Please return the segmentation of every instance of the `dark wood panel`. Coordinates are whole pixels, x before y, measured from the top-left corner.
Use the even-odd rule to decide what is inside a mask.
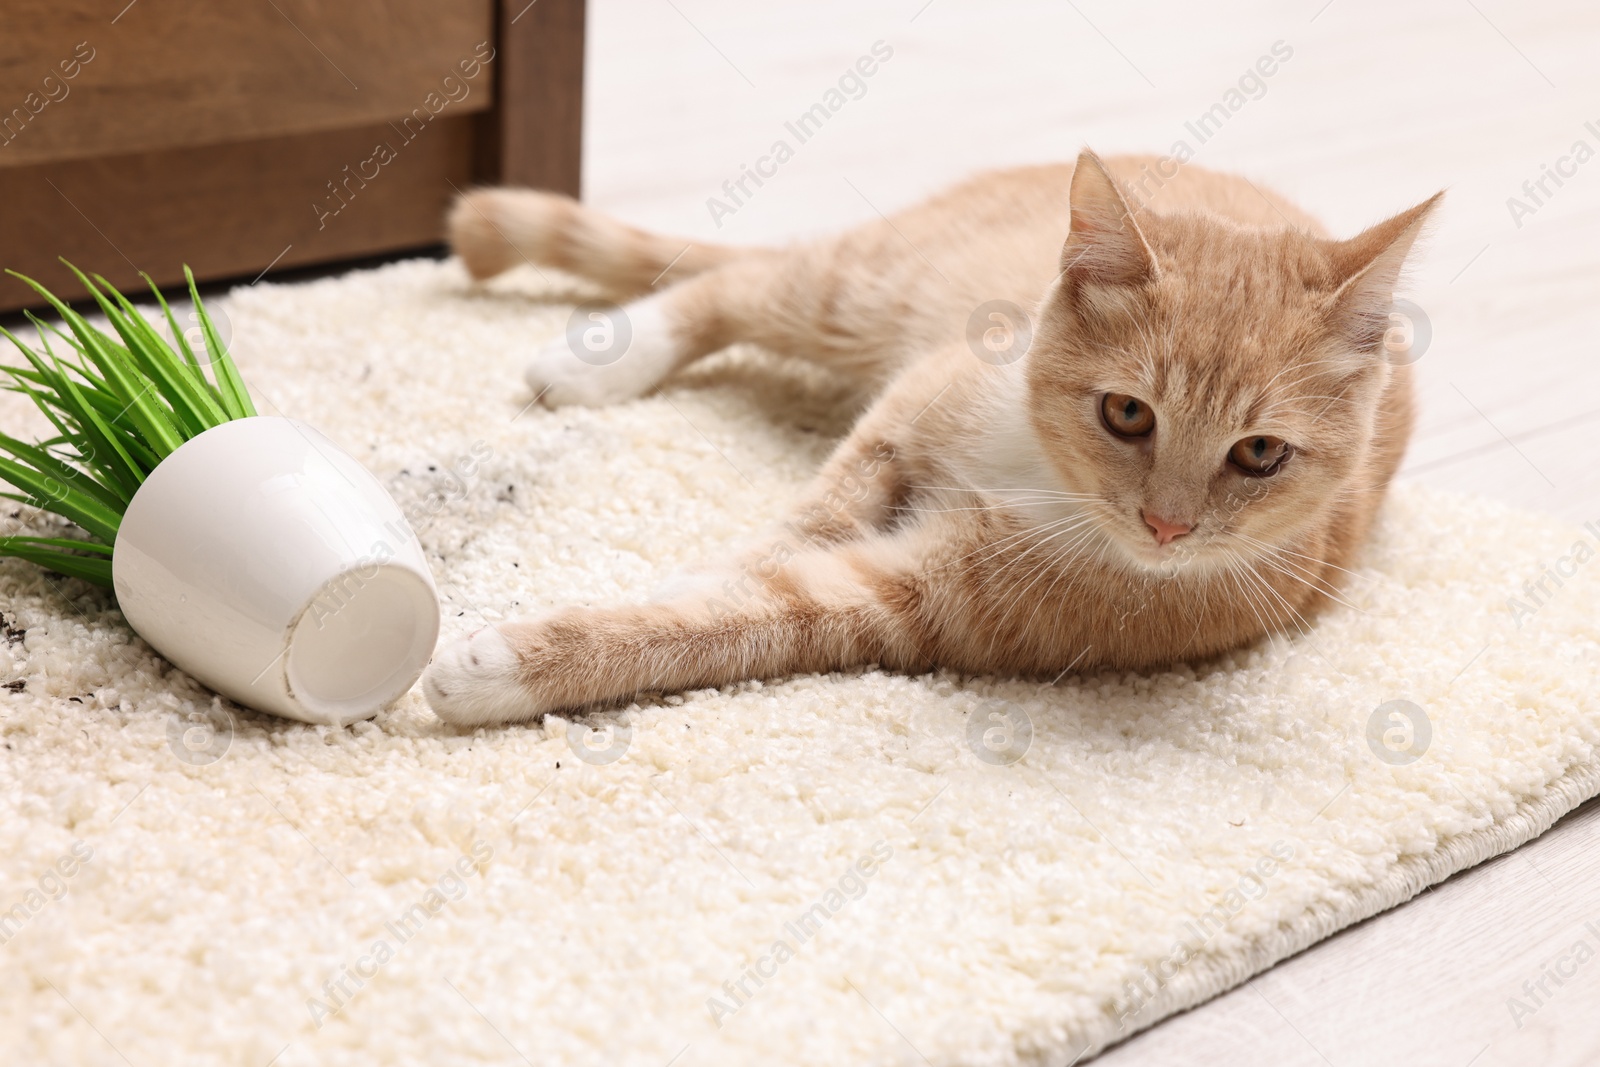
[[[519,185],[562,191],[576,197],[580,194],[585,28],[585,0],[500,0],[498,14],[498,43],[496,109],[481,119],[485,132],[476,169],[478,180],[487,183]]]
[[[265,269],[328,263],[436,244],[442,237],[442,215],[455,190],[474,183],[520,184],[579,193],[584,55],[584,0],[478,0],[433,6],[425,0],[268,0],[216,10],[175,0],[140,0],[135,4],[10,0],[0,56],[0,99],[0,263],[70,292],[73,282],[57,255],[130,286],[141,269],[170,285],[188,262],[202,280],[253,276]],[[0,280],[0,311],[38,303],[22,285]]]
[[[186,261],[200,278],[248,277],[272,265],[276,269],[434,244],[443,238],[442,218],[455,189],[471,181],[475,128],[473,116],[439,116],[408,141],[396,126],[384,124],[231,145],[174,149],[0,170],[0,264],[26,273],[65,295],[76,296],[77,284],[54,257],[63,255],[82,269],[101,273],[120,286],[137,284],[141,269],[165,284],[180,280]],[[22,284],[8,278],[0,286],[0,311],[39,303]]]
[[[450,118],[491,108],[497,71],[481,59],[497,46],[495,0],[248,0],[219,4],[161,0],[5,0],[0,46],[0,168],[75,158],[307,133],[399,119],[419,109]],[[558,16],[571,17],[572,0],[542,0],[512,27],[522,34],[548,17],[538,9],[551,6]],[[553,75],[534,73],[527,84],[539,93]]]

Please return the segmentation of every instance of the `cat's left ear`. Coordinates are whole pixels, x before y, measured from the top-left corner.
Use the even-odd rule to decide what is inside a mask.
[[[1155,257],[1134,216],[1134,212],[1117,181],[1096,154],[1084,148],[1076,162],[1070,185],[1070,230],[1062,250],[1060,264],[1063,275],[1073,283],[1115,286],[1135,286],[1155,281],[1160,276]]]
[[[1330,326],[1358,352],[1375,353],[1381,350],[1389,327],[1393,296],[1407,258],[1430,217],[1444,195],[1442,191],[1422,203],[1372,227],[1350,240],[1330,243],[1328,250],[1338,284],[1329,301]]]

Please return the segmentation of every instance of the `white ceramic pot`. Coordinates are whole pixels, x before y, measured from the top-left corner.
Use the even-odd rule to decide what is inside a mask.
[[[374,476],[317,430],[296,420],[258,415],[220,425],[187,442],[158,465],[135,494],[121,523],[113,550],[113,581],[119,605],[129,624],[163,656],[208,687],[246,706],[313,723],[341,725],[371,716],[410,689],[435,648],[440,619],[436,591],[421,548],[399,508]]]

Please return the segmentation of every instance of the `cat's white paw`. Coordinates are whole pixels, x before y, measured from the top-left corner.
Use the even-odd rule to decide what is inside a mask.
[[[584,363],[572,354],[565,336],[561,336],[544,345],[535,355],[524,372],[525,379],[539,401],[549,407],[577,406],[598,407],[636,398],[643,392],[631,378],[609,366],[595,366]]]
[[[531,718],[537,711],[535,698],[521,679],[520,663],[514,650],[496,627],[487,626],[437,652],[423,678],[423,689],[430,706],[441,719],[454,725],[469,726]]]
[[[599,309],[577,315],[567,331],[541,347],[525,370],[525,378],[537,397],[548,406],[602,406],[640,397],[654,389],[676,366],[679,349],[661,305],[666,294],[656,294],[619,308]]]

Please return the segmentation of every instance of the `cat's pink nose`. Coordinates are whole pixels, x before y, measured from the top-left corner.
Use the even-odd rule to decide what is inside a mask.
[[[1159,545],[1164,546],[1190,532],[1192,527],[1188,524],[1170,522],[1143,510],[1141,514],[1146,524],[1152,531]]]

